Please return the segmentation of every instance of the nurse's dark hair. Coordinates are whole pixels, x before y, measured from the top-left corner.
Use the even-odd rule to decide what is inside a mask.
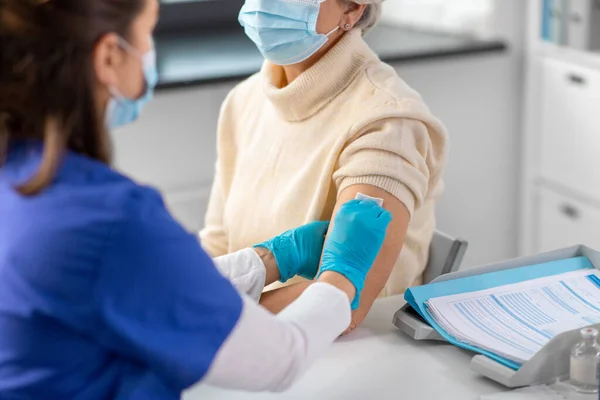
[[[37,174],[16,189],[24,195],[34,195],[46,188],[53,180],[66,148],[109,164],[111,157],[111,146],[102,115],[97,109],[94,96],[96,81],[93,65],[93,54],[96,43],[105,35],[113,32],[127,38],[133,21],[142,11],[146,0],[0,0],[0,167],[5,162],[10,144],[18,140],[40,140],[44,142],[43,159]]]

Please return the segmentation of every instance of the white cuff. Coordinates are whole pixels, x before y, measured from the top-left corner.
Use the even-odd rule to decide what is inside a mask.
[[[228,279],[229,279],[239,292],[246,294],[258,302],[264,288],[266,279],[266,270],[264,264],[259,256],[253,249],[248,248],[223,256],[212,259],[218,270]]]

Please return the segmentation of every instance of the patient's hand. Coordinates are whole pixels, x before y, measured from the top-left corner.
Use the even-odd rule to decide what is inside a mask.
[[[349,334],[353,331],[360,325],[361,325],[364,320],[369,312],[369,308],[367,307],[361,307],[355,311],[352,312],[352,319],[350,325],[346,331],[341,336],[345,336]]]
[[[356,329],[357,325],[353,320],[348,328],[341,336],[345,336],[349,334]]]

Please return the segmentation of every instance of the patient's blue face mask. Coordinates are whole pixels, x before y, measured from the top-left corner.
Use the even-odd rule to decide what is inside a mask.
[[[313,55],[326,44],[331,34],[338,30],[339,26],[326,34],[317,33],[316,26],[321,4],[324,0],[247,0],[239,13],[239,22],[245,29],[246,34],[256,45],[264,57],[273,64],[280,65],[288,65],[300,63]]]
[[[142,54],[122,38],[119,41],[119,45],[130,54],[140,60],[143,70],[146,85],[144,93],[137,99],[129,99],[124,96],[114,87],[109,88],[112,97],[109,102],[106,114],[106,124],[110,130],[127,125],[137,120],[143,107],[153,98],[155,88],[158,82],[158,74],[156,62],[156,53],[153,41],[151,48],[146,54]]]

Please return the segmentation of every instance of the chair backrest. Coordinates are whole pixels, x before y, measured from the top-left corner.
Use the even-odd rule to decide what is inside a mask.
[[[428,263],[424,273],[424,284],[428,284],[439,276],[449,273],[457,271],[461,264],[468,246],[466,241],[455,239],[437,230],[434,234],[430,247]]]

